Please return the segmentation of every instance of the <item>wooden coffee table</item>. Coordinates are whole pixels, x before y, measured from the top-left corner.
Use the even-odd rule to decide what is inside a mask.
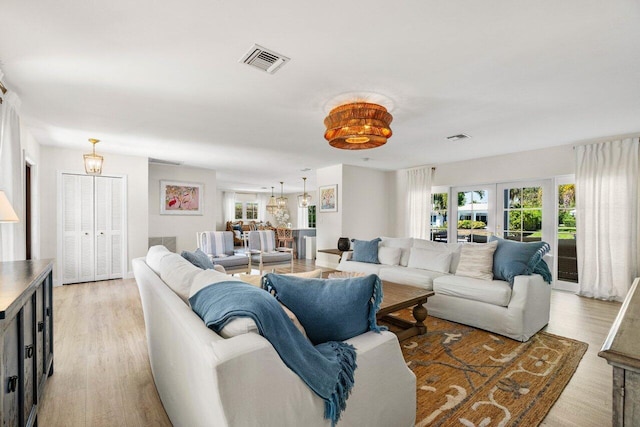
[[[377,319],[401,328],[403,329],[395,333],[400,341],[413,336],[424,334],[428,331],[424,321],[428,315],[427,310],[424,306],[427,302],[428,298],[434,295],[434,292],[423,288],[386,281],[382,281],[383,291],[384,297],[377,315]],[[413,316],[416,322],[411,322],[391,315],[391,313],[413,306]]]
[[[423,288],[386,281],[382,280],[383,294],[383,300],[377,315],[377,319],[401,328],[401,330],[395,333],[400,341],[413,336],[424,334],[428,331],[424,321],[428,315],[427,310],[424,306],[427,302],[428,298],[434,295],[434,292]],[[391,315],[390,314],[409,307],[413,307],[413,316],[416,322],[411,322]],[[329,274],[336,273],[336,270],[323,272],[322,277],[327,278]]]

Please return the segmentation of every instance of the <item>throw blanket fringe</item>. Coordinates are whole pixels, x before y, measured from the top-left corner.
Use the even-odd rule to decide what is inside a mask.
[[[354,383],[354,375],[356,367],[356,350],[352,345],[342,342],[331,341],[313,346],[294,325],[275,298],[270,294],[261,289],[245,283],[236,281],[228,281],[210,285],[202,289],[192,296],[189,301],[194,312],[200,316],[208,327],[218,332],[231,320],[236,317],[248,317],[254,320],[261,335],[270,342],[285,364],[307,384],[313,392],[324,400],[325,406],[324,417],[330,419],[333,427],[338,422]]]
[[[383,299],[383,290],[380,278],[376,274],[376,281],[374,285],[372,299],[369,309],[369,330],[377,332],[387,330],[387,328],[385,327],[378,326],[376,320],[376,315],[381,303]]]

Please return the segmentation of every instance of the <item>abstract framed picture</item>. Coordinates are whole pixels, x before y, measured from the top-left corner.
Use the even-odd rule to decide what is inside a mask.
[[[160,180],[160,215],[203,215],[203,184],[199,183],[193,183],[176,181]]]
[[[337,184],[333,185],[319,187],[319,197],[320,205],[319,212],[337,212],[338,208],[337,189]]]

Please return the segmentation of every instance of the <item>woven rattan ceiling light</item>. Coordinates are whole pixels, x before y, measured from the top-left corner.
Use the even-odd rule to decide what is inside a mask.
[[[356,102],[339,106],[331,110],[324,122],[327,129],[324,136],[328,141],[330,145],[336,148],[353,150],[374,148],[384,145],[392,135],[390,124],[393,118],[386,108],[380,105],[366,102]]]

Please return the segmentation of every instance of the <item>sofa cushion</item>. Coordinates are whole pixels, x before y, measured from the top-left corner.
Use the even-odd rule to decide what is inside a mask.
[[[378,246],[381,239],[377,238],[369,241],[360,240],[356,239],[352,239],[353,245],[353,253],[352,258],[354,261],[377,264],[379,263],[378,254]]]
[[[161,245],[157,245],[149,248],[146,258],[146,262],[149,267],[158,275],[160,274],[160,267],[162,259],[167,255],[171,253],[165,246]]]
[[[226,268],[229,268],[241,266],[247,266],[249,262],[249,258],[244,255],[234,255],[221,258],[213,258],[213,264],[222,266]]]
[[[380,269],[379,276],[381,280],[402,284],[420,287],[429,290],[433,290],[433,280],[438,277],[439,277],[445,274],[433,271],[406,267],[396,266],[394,267],[385,267]]]
[[[174,292],[188,304],[188,300],[193,278],[203,270],[195,266],[178,254],[170,253],[163,257],[160,267],[160,277]]]
[[[273,294],[277,300],[294,312],[304,327],[311,342],[315,345],[330,341],[343,341],[361,334],[370,330],[381,331],[376,322],[376,316],[382,297],[381,283],[378,277],[374,275],[341,279],[309,279],[269,273],[264,278],[263,287]]]
[[[392,247],[378,246],[378,255],[379,263],[385,265],[389,265],[394,266],[399,265],[402,253],[402,248]]]
[[[262,256],[263,263],[265,264],[284,263],[289,261],[292,259],[292,255],[290,252],[286,252],[273,252],[263,253]],[[252,262],[257,266],[260,262],[260,254],[252,254],[251,257]]]
[[[433,271],[443,273],[449,273],[452,255],[448,250],[446,246],[442,244],[441,248],[436,249],[426,248],[416,248],[418,247],[411,248],[408,266],[410,268],[414,268]]]
[[[342,261],[339,266],[340,271],[353,272],[359,272],[367,274],[378,274],[384,266],[380,264],[375,264],[353,261],[352,259],[348,259]]]
[[[459,264],[456,270],[456,275],[481,279],[486,280],[493,280],[493,255],[497,247],[497,241],[488,243],[468,243],[462,246]]]
[[[438,242],[422,239],[414,239],[412,247],[416,248],[427,249],[432,249],[441,250],[445,249],[452,254],[449,272],[452,274],[455,274],[459,263],[462,244],[455,242],[450,243]]]
[[[501,280],[507,280],[512,287],[515,276],[522,275],[529,275],[535,272],[537,263],[544,263],[543,257],[550,249],[549,244],[543,241],[537,242],[521,242],[503,239],[493,236],[489,240],[497,242],[497,248],[494,254],[493,269],[493,273],[494,279]]]
[[[214,265],[208,255],[198,248],[192,252],[186,251],[182,251],[181,256],[191,263],[195,266],[202,269],[213,269]]]
[[[380,246],[389,247],[393,247],[400,248],[402,252],[401,254],[400,265],[407,267],[410,254],[410,249],[413,243],[414,238],[399,238],[385,237],[381,237]]]
[[[452,275],[436,277],[433,282],[433,289],[436,294],[450,296],[478,301],[505,307],[510,303],[512,289],[506,281],[496,280],[486,280],[468,277],[464,277]],[[483,316],[479,310],[478,316]]]

